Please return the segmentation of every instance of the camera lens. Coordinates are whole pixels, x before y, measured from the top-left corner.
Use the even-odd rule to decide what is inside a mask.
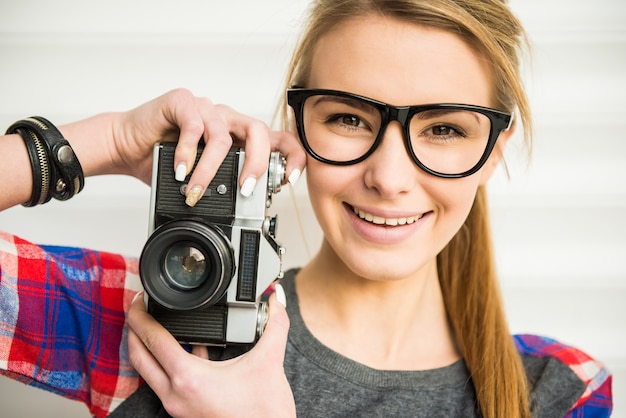
[[[174,310],[190,310],[201,306],[214,304],[220,300],[227,290],[235,270],[233,250],[229,240],[221,230],[193,220],[176,220],[161,225],[149,238],[142,251],[139,268],[142,283],[148,295],[163,307]]]
[[[164,273],[166,278],[173,286],[183,290],[191,290],[199,287],[207,279],[207,257],[201,249],[197,248],[191,243],[184,242],[172,245],[165,254],[164,259]]]

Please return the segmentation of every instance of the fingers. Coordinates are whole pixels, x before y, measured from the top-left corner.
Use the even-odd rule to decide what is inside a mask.
[[[181,354],[187,354],[174,337],[147,312],[142,298],[138,297],[132,304],[128,314],[128,320],[129,330],[128,337],[130,361],[133,366],[146,381],[157,393],[169,390],[170,386],[170,375],[176,370],[177,362]]]
[[[269,364],[283,364],[289,329],[290,324],[286,309],[286,300],[284,290],[280,284],[275,284],[275,292],[269,297],[269,317],[263,333],[256,346],[249,354],[264,359],[263,361]]]
[[[235,112],[231,114],[232,119],[230,119],[233,134],[239,141],[244,140],[244,147],[246,156],[239,180],[242,195],[249,196],[252,192],[258,178],[262,176],[267,169],[270,153],[269,129],[265,123],[244,115]]]
[[[270,151],[279,150],[287,159],[286,176],[292,184],[298,179],[305,166],[306,156],[298,141],[291,133],[270,131],[266,124],[261,121],[240,113],[225,105],[215,105],[208,99],[195,97],[188,90],[178,89],[163,95],[164,102],[161,106],[166,119],[173,125],[179,127],[180,132],[176,149],[173,169],[177,180],[183,181],[193,168],[197,152],[198,143],[203,139],[205,144],[204,151],[188,182],[186,203],[193,207],[201,197],[216,173],[233,143],[244,147],[247,155],[239,179],[241,191],[244,196],[251,194],[258,178],[262,176],[267,169]]]
[[[143,343],[140,338],[133,330],[129,328],[128,333],[129,359],[132,366],[137,371],[153,390],[159,392],[164,388],[169,387],[169,378],[165,372]]]
[[[204,123],[200,109],[196,105],[195,98],[189,98],[190,104],[185,101],[181,101],[182,105],[177,106],[175,110],[173,122],[179,126],[180,131],[175,154],[174,167],[177,179],[182,182],[193,166],[197,152],[198,142],[204,133]]]
[[[199,99],[201,105],[203,109],[203,116],[204,130],[202,136],[204,140],[205,146],[203,153],[189,181],[187,204],[190,206],[194,205],[207,187],[210,181],[215,175],[218,169],[232,145],[232,138],[229,131],[229,127],[227,122],[217,106],[212,105],[208,99],[205,100]],[[192,167],[187,165],[188,169]],[[197,148],[197,141],[195,145]]]
[[[179,89],[170,92],[163,96],[164,103],[161,105],[166,119],[173,125],[179,127],[179,135],[175,153],[173,170],[178,181],[183,181],[192,169],[196,159],[198,144],[204,139],[206,146],[201,159],[189,181],[189,186],[187,190],[187,203],[191,206],[195,205],[214,176],[232,144],[232,140],[229,130],[228,124],[219,108],[208,99],[195,97],[188,90]]]
[[[233,143],[233,138],[245,147],[246,157],[239,179],[242,194],[246,197],[250,195],[258,179],[267,168],[270,150],[269,137],[269,130],[264,123],[248,116],[238,113],[228,106],[218,105],[214,109],[222,122],[228,128],[229,136],[229,142],[223,141],[221,137],[217,138],[209,132],[205,138],[206,145],[202,156],[190,180],[189,184],[199,192],[204,190],[217,171],[223,159]]]
[[[208,155],[215,156],[216,161],[222,161],[233,142],[226,122],[218,107],[213,104],[208,98],[197,98],[189,91],[182,89],[178,89],[167,94],[163,97],[172,104],[169,106],[165,105],[166,118],[180,129],[175,155],[174,166],[178,178],[181,182],[192,168],[196,158],[198,143],[204,138],[209,151]],[[215,173],[216,169],[200,167],[206,171],[205,175],[212,177]]]
[[[169,380],[167,375],[158,362],[152,355],[134,329],[133,324],[138,330],[144,320],[142,315],[146,314],[145,310],[145,306],[141,297],[134,300],[129,311],[129,321],[128,336],[129,356],[131,364],[152,388],[160,388],[169,385]]]
[[[306,153],[297,139],[291,132],[281,131],[272,131],[270,134],[270,141],[272,149],[280,151],[285,157],[287,161],[286,172],[286,176],[288,181],[291,185],[295,185],[306,165]]]
[[[295,407],[289,384],[285,375],[283,365],[289,322],[285,308],[284,290],[277,284],[275,293],[270,298],[269,317],[265,332],[252,350],[236,358],[218,362],[207,361],[207,347],[192,346],[192,354],[187,353],[162,326],[147,313],[141,297],[132,303],[128,316],[129,331],[128,336],[131,363],[160,398],[166,410],[173,416],[246,416],[252,410],[259,411],[259,416],[277,416],[288,411],[289,416],[295,416]]]

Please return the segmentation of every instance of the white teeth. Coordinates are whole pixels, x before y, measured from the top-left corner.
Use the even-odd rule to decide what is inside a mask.
[[[424,215],[413,216],[409,217],[393,218],[385,218],[378,216],[373,215],[357,208],[353,207],[354,213],[360,217],[360,218],[378,225],[386,225],[393,226],[400,225],[411,224],[415,222],[420,219]]]
[[[398,225],[399,221],[399,219],[397,218],[392,218],[390,219],[386,219],[385,222],[386,225],[394,226]]]

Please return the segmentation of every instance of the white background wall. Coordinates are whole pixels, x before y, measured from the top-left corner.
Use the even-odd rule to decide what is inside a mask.
[[[580,347],[606,363],[614,374],[615,417],[626,417],[626,177],[626,38],[626,3],[621,0],[572,1],[568,0],[511,0],[511,4],[526,25],[534,45],[534,57],[526,72],[536,123],[536,141],[531,164],[527,166],[519,136],[507,155],[511,180],[500,171],[490,186],[494,234],[503,287],[513,332],[541,333]],[[100,112],[129,109],[172,88],[183,87],[270,122],[287,62],[307,0],[151,1],[7,0],[0,2],[0,128],[24,116],[42,115],[59,124]],[[0,212],[0,228],[38,242],[85,246],[138,255],[146,237],[149,188],[133,179],[111,176],[87,179],[85,191],[71,201],[30,209],[19,207]],[[286,265],[302,265],[321,238],[307,203],[304,180],[292,192],[286,191],[276,197],[274,209],[279,212],[279,237],[288,248]],[[0,377],[0,417],[87,417],[83,406]],[[296,200],[308,229],[301,233],[295,220],[293,204]]]

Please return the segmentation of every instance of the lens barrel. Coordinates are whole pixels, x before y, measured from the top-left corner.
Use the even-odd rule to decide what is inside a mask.
[[[168,222],[157,228],[147,241],[141,254],[139,267],[141,280],[147,294],[163,307],[175,310],[190,310],[219,301],[226,291],[234,274],[235,268],[233,251],[230,242],[223,232],[204,223],[186,219]]]

